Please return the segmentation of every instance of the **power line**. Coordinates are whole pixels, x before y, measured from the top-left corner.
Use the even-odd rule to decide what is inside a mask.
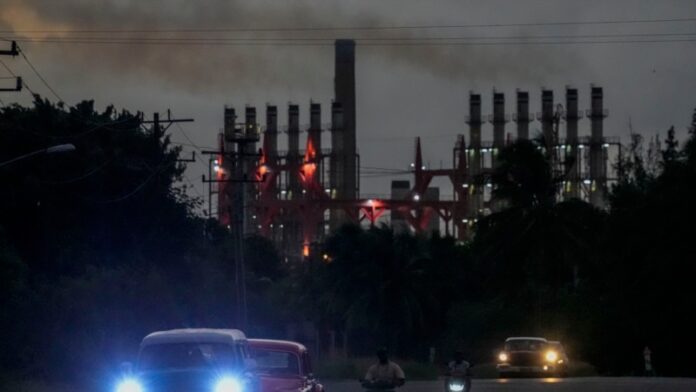
[[[202,199],[204,199],[204,197],[201,193],[196,187],[193,182],[189,179],[189,177],[184,174],[181,175],[190,186],[190,189],[193,189],[196,194]]]
[[[198,145],[196,145],[188,135],[183,128],[179,123],[175,123],[177,127],[182,134],[185,138],[190,144],[192,146],[199,152],[199,155],[196,155],[196,159],[204,168],[208,169],[209,167],[209,163],[204,162],[200,157],[200,153],[201,155],[203,151]]]
[[[19,47],[19,52],[24,59],[36,75],[49,90],[60,102],[64,102],[64,101],[57,93],[48,83],[45,78],[41,75],[28,58],[25,54],[23,49]]]
[[[73,34],[98,33],[122,34],[135,33],[206,33],[229,32],[286,32],[309,31],[370,31],[450,29],[465,28],[486,28],[519,27],[575,26],[584,25],[622,25],[664,23],[676,23],[695,22],[696,18],[689,17],[686,18],[625,19],[590,20],[584,21],[521,22],[501,23],[455,24],[432,25],[434,24],[422,25],[380,26],[318,26],[296,27],[251,27],[229,28],[189,28],[167,29],[88,29],[72,30],[68,29],[0,30],[0,34],[17,33],[21,34],[28,33],[40,33],[45,34],[50,33]]]
[[[9,67],[5,62],[0,59],[0,65],[2,65],[14,78],[18,77]],[[23,78],[22,82],[22,86],[28,91],[33,95],[31,96],[37,95],[29,86]]]
[[[172,144],[179,145],[183,146],[192,147],[197,150],[199,150],[202,148],[209,149],[207,150],[212,150],[216,148],[217,147],[207,146],[201,146],[203,147],[194,144],[182,142],[172,141],[169,142]]]
[[[637,44],[680,43],[696,42],[696,38],[686,38],[682,39],[648,39],[586,40],[526,41],[486,42],[422,42],[418,41],[410,42],[369,42],[359,45],[363,47],[420,47],[443,46],[463,47],[510,46],[534,46],[557,45],[594,45]],[[141,41],[119,40],[72,40],[62,39],[58,40],[44,39],[26,39],[20,41],[28,43],[51,44],[113,45],[143,45],[166,46],[204,46],[247,47],[274,47],[278,46],[295,47],[328,47],[333,46],[334,42],[278,42],[274,41],[256,42],[248,42],[188,41]]]
[[[89,172],[79,176],[70,179],[51,181],[53,180],[42,180],[41,182],[43,183],[59,185],[60,184],[68,184],[77,182],[85,179],[97,173],[103,169],[116,159],[112,158],[102,164],[89,171]]]
[[[10,38],[14,40],[29,42],[71,42],[76,41],[93,42],[151,42],[158,43],[162,42],[183,43],[213,43],[217,42],[224,43],[280,43],[284,42],[315,43],[332,43],[338,37],[254,37],[250,38],[208,37],[141,37],[137,36],[121,37],[86,37],[82,36],[68,37],[35,37],[18,35]],[[448,41],[471,40],[525,40],[545,39],[632,38],[643,37],[647,38],[658,37],[691,37],[696,36],[695,32],[661,32],[657,33],[615,33],[593,34],[570,34],[498,35],[492,36],[488,35],[454,36],[434,37],[430,36],[422,37],[413,36],[403,37],[359,37],[354,40],[361,42],[387,42]]]

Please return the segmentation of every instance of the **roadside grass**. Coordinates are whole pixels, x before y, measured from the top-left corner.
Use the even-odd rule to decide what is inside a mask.
[[[375,358],[347,358],[325,359],[317,361],[314,365],[314,372],[320,380],[324,379],[329,380],[349,379],[358,380],[364,378],[366,371],[371,365],[375,363]],[[408,360],[403,360],[395,359],[394,361],[400,365],[410,380],[436,380],[440,374],[440,369],[435,365]]]
[[[580,361],[572,361],[568,370],[568,377],[591,377],[598,376],[598,373],[594,367],[588,363]],[[480,379],[484,379],[497,378],[498,376],[495,363],[485,363],[479,364],[472,368],[473,378]]]
[[[74,392],[79,390],[66,384],[49,383],[35,380],[21,380],[6,378],[0,378],[0,392]]]
[[[326,359],[320,360],[315,363],[314,370],[317,377],[321,380],[358,380],[363,378],[367,370],[376,361],[372,358],[338,358],[334,359]],[[400,365],[406,374],[408,380],[426,381],[430,380],[434,380],[444,375],[444,369],[433,364],[417,362],[410,360],[401,360],[395,359],[394,361]],[[599,375],[596,370],[592,365],[585,362],[575,361],[569,367],[569,377],[590,377]],[[498,376],[495,363],[485,363],[481,364],[476,364],[472,369],[473,378],[482,379],[497,378]]]

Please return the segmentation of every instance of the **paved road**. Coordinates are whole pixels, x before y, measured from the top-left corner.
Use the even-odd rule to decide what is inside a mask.
[[[590,377],[592,378],[542,379],[511,379],[473,380],[472,392],[504,391],[517,392],[533,392],[537,391],[552,392],[678,392],[696,392],[696,379],[641,378],[612,378]],[[414,381],[407,384],[397,392],[444,392],[442,381]],[[356,381],[341,381],[333,382],[324,382],[328,392],[363,392]]]

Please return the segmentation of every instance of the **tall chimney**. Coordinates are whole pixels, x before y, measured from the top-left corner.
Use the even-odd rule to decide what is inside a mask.
[[[224,112],[224,130],[225,138],[230,139],[235,130],[236,118],[236,113],[234,108],[225,107]]]
[[[590,178],[591,182],[590,189],[590,201],[593,206],[600,208],[604,208],[605,204],[606,182],[606,156],[604,144],[603,126],[603,122],[606,115],[603,105],[603,90],[601,87],[591,86],[591,108],[588,113],[591,120],[590,155]]]
[[[517,111],[516,116],[518,139],[529,139],[529,122],[531,121],[529,111],[529,94],[527,91],[523,91],[517,90]]]
[[[566,122],[566,135],[567,143],[573,145],[578,143],[578,122],[579,118],[578,107],[578,91],[574,88],[566,87],[566,112],[565,116]]]
[[[288,107],[288,156],[287,158],[289,166],[293,169],[288,172],[289,177],[287,183],[288,183],[292,198],[296,198],[301,191],[297,170],[299,170],[300,159],[299,152],[299,135],[300,131],[299,126],[299,106],[291,103]]]
[[[357,199],[357,190],[359,185],[357,175],[358,170],[357,165],[356,116],[356,96],[355,73],[355,41],[347,39],[340,39],[335,41],[335,75],[334,84],[335,102],[340,103],[343,109],[343,137],[344,159],[345,163],[343,179],[344,184],[340,197],[346,199]]]
[[[564,185],[563,193],[566,198],[580,198],[579,190],[580,186],[580,159],[578,141],[578,121],[581,117],[578,111],[578,90],[567,86],[566,91],[566,106],[565,110],[566,130],[566,140],[564,150],[567,174],[567,180]]]
[[[481,167],[481,126],[482,122],[481,115],[481,96],[478,94],[470,93],[469,100],[469,113],[468,122],[470,129],[470,147],[473,151],[473,158],[470,158],[470,168],[473,175],[479,174]]]
[[[335,195],[338,188],[342,186],[345,163],[343,140],[342,135],[344,124],[344,115],[342,105],[338,102],[332,102],[331,123],[331,149],[330,172],[330,180],[331,196]]]
[[[554,102],[553,91],[544,89],[542,92],[542,100],[541,104],[542,108],[541,114],[542,132],[547,149],[553,148],[554,136],[553,138],[554,114]]]
[[[343,109],[341,103],[333,101],[331,109],[331,137],[330,178],[329,191],[328,196],[333,199],[340,195],[342,196],[346,193],[345,188],[345,178],[344,180],[346,161],[346,156],[344,152],[343,139],[344,117]],[[346,213],[342,210],[332,209],[330,212],[330,229],[334,230],[347,220]]]
[[[235,147],[231,140],[234,136],[236,121],[236,113],[234,108],[224,107],[224,128],[222,136],[220,140],[220,148],[222,153],[216,160],[222,159],[221,167],[227,172],[232,173],[233,168],[231,160],[227,159],[226,153],[235,153]],[[224,225],[230,225],[232,216],[232,201],[234,188],[230,186],[232,183],[220,182],[217,186],[218,207],[217,214],[219,222]]]
[[[241,175],[235,178],[242,178],[246,181],[255,178],[258,159],[254,157],[257,152],[257,143],[254,141],[259,137],[256,113],[256,108],[247,106],[245,110],[245,126],[246,142],[242,144],[242,155],[238,158],[241,163],[242,171]],[[236,212],[244,215],[244,233],[257,233],[257,225],[254,219],[255,214],[251,206],[256,197],[256,185],[248,182],[243,182],[239,184],[244,193],[244,203]]]
[[[503,93],[495,92],[494,90],[493,97],[493,116],[492,121],[494,130],[493,131],[493,144],[494,148],[499,149],[503,147],[505,142],[505,125],[506,121],[505,114],[505,97]]]
[[[277,154],[278,150],[278,132],[277,107],[272,105],[267,105],[266,110],[266,128],[264,136],[265,137],[264,146],[267,150],[265,153],[271,163],[276,164],[278,158]]]
[[[481,96],[478,94],[470,93],[469,100],[469,111],[468,122],[470,130],[469,177],[475,180],[481,172],[482,166],[482,158],[481,151],[482,147],[481,138],[481,126],[482,122],[481,115]],[[471,193],[469,209],[475,214],[479,213],[483,207],[483,184],[476,181],[468,186]]]
[[[308,138],[312,140],[313,145],[317,152],[317,154],[321,154],[321,131],[322,133],[321,124],[321,105],[318,103],[310,103],[310,127],[308,131]]]

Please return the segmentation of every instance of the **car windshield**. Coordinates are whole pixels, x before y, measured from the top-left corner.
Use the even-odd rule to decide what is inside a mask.
[[[505,351],[538,351],[543,349],[547,345],[543,341],[528,339],[530,340],[519,339],[521,340],[513,340],[506,342],[505,347]]]
[[[297,355],[293,353],[284,351],[279,351],[259,349],[252,349],[252,357],[256,362],[256,368],[258,372],[263,374],[286,375],[300,375],[299,360]]]
[[[207,368],[226,368],[238,366],[239,362],[234,347],[226,344],[214,343],[178,343],[174,344],[162,344],[147,346],[143,349],[140,355],[138,367],[142,371],[165,370],[184,369]]]

